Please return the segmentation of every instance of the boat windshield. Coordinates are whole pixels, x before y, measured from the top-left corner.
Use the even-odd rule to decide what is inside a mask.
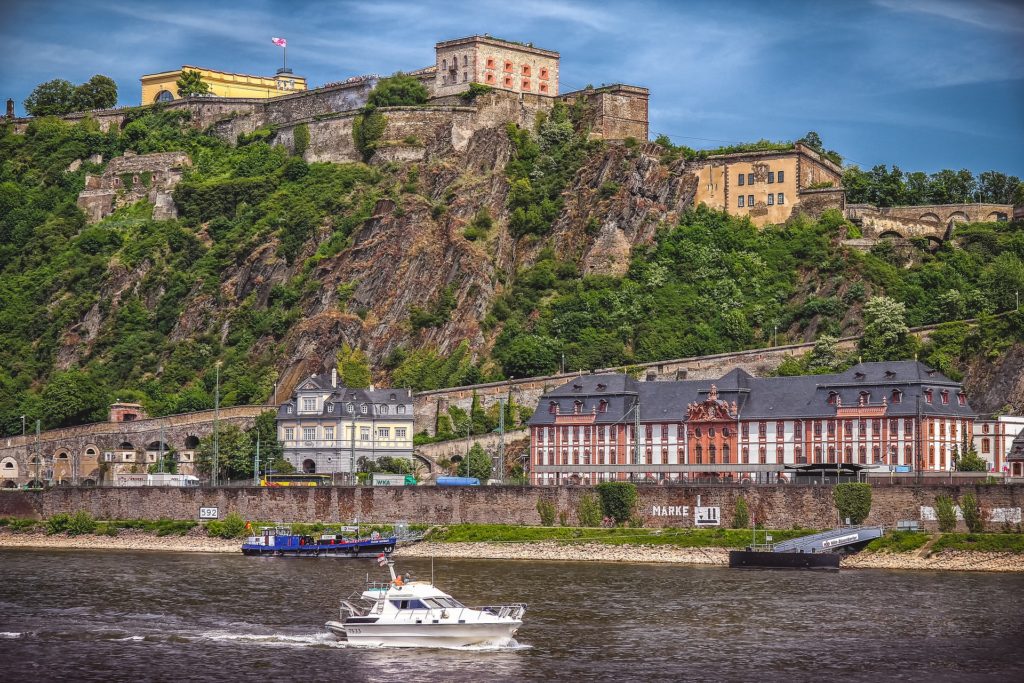
[[[416,599],[404,599],[402,600],[390,600],[393,606],[398,609],[426,609],[429,607],[420,600]]]
[[[442,607],[445,608],[460,608],[464,607],[460,602],[452,598],[448,597],[438,597],[433,599]]]

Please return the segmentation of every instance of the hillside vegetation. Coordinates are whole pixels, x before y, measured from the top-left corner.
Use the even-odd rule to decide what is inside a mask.
[[[1014,223],[964,226],[943,246],[879,244],[869,255],[849,250],[840,241],[855,230],[836,212],[758,231],[746,221],[699,207],[677,213],[663,209],[650,238],[635,234],[628,268],[622,276],[586,274],[585,257],[606,216],[623,214],[645,191],[634,182],[640,170],[670,180],[684,173],[687,162],[667,149],[655,156],[636,147],[588,141],[572,108],[560,107],[530,130],[513,127],[479,131],[465,156],[450,152],[418,164],[310,164],[272,144],[271,130],[241,137],[234,146],[191,127],[186,115],[158,110],[136,112],[120,131],[102,133],[91,119],[72,125],[51,117],[36,119],[21,136],[5,125],[0,140],[0,434],[21,433],[21,415],[42,419],[44,428],[103,419],[112,399],[141,401],[153,416],[212,407],[218,360],[222,406],[268,401],[278,379],[329,368],[343,342],[365,351],[375,378],[423,389],[551,372],[562,366],[576,370],[735,350],[791,341],[860,332],[867,301],[884,295],[903,307],[902,322],[910,326],[1006,313],[1024,288],[1024,231]],[[70,163],[97,153],[107,160],[129,149],[139,153],[185,150],[194,163],[175,192],[179,220],[152,221],[152,207],[140,202],[90,226],[75,202],[86,175],[103,169],[87,162],[69,172]],[[921,349],[897,329],[898,344],[863,350],[865,357],[917,353],[957,378],[977,360],[996,361],[1024,337],[1020,314],[993,316],[975,330],[954,323]],[[786,371],[811,371],[809,360]]]

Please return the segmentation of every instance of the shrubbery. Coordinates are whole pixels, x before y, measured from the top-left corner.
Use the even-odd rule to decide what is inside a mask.
[[[738,496],[735,503],[735,509],[733,519],[732,528],[737,529],[747,528],[750,523],[750,518],[748,506],[743,496]]]
[[[939,530],[944,533],[951,532],[955,530],[957,522],[957,515],[953,501],[948,495],[938,495],[935,500],[935,509]]]
[[[555,504],[545,499],[541,498],[537,500],[536,508],[541,520],[542,526],[550,527],[554,525],[557,511]]]
[[[243,537],[245,534],[245,521],[241,516],[233,512],[225,516],[223,520],[217,520],[206,523],[206,528],[208,535],[226,539],[234,539]]]
[[[602,524],[603,514],[602,506],[598,497],[591,493],[585,493],[581,495],[577,505],[576,514],[579,525],[585,527],[598,527]]]
[[[596,488],[600,499],[602,510],[605,516],[610,518],[616,523],[621,524],[627,522],[633,517],[638,497],[636,485],[631,482],[613,481],[599,483]]]
[[[872,493],[870,484],[849,482],[837,484],[833,491],[835,503],[841,519],[845,524],[846,520],[855,525],[862,523],[870,513]]]

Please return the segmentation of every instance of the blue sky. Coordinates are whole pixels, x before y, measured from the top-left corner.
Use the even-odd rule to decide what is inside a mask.
[[[365,0],[328,2],[85,0],[59,2],[7,0],[0,5],[0,35],[6,48],[0,64],[0,97],[14,97],[18,108],[36,83],[59,77],[78,83],[99,72],[119,82],[121,104],[139,103],[139,75],[194,64],[230,71],[270,74],[280,65],[280,49],[270,43],[271,36],[287,37],[289,65],[315,85],[365,73],[388,73],[432,64],[435,41],[484,32],[561,51],[561,91],[602,83],[625,82],[651,88],[651,131],[697,148],[762,138],[793,139],[816,129],[827,145],[863,167],[881,163],[896,164],[905,170],[994,169],[1024,177],[1024,3],[1002,0],[928,0],[665,2],[648,1],[494,0],[415,2],[408,0]]]

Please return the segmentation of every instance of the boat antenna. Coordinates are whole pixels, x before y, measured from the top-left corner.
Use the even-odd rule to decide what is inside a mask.
[[[432,553],[431,558],[431,585],[433,588],[434,584],[434,556]]]

